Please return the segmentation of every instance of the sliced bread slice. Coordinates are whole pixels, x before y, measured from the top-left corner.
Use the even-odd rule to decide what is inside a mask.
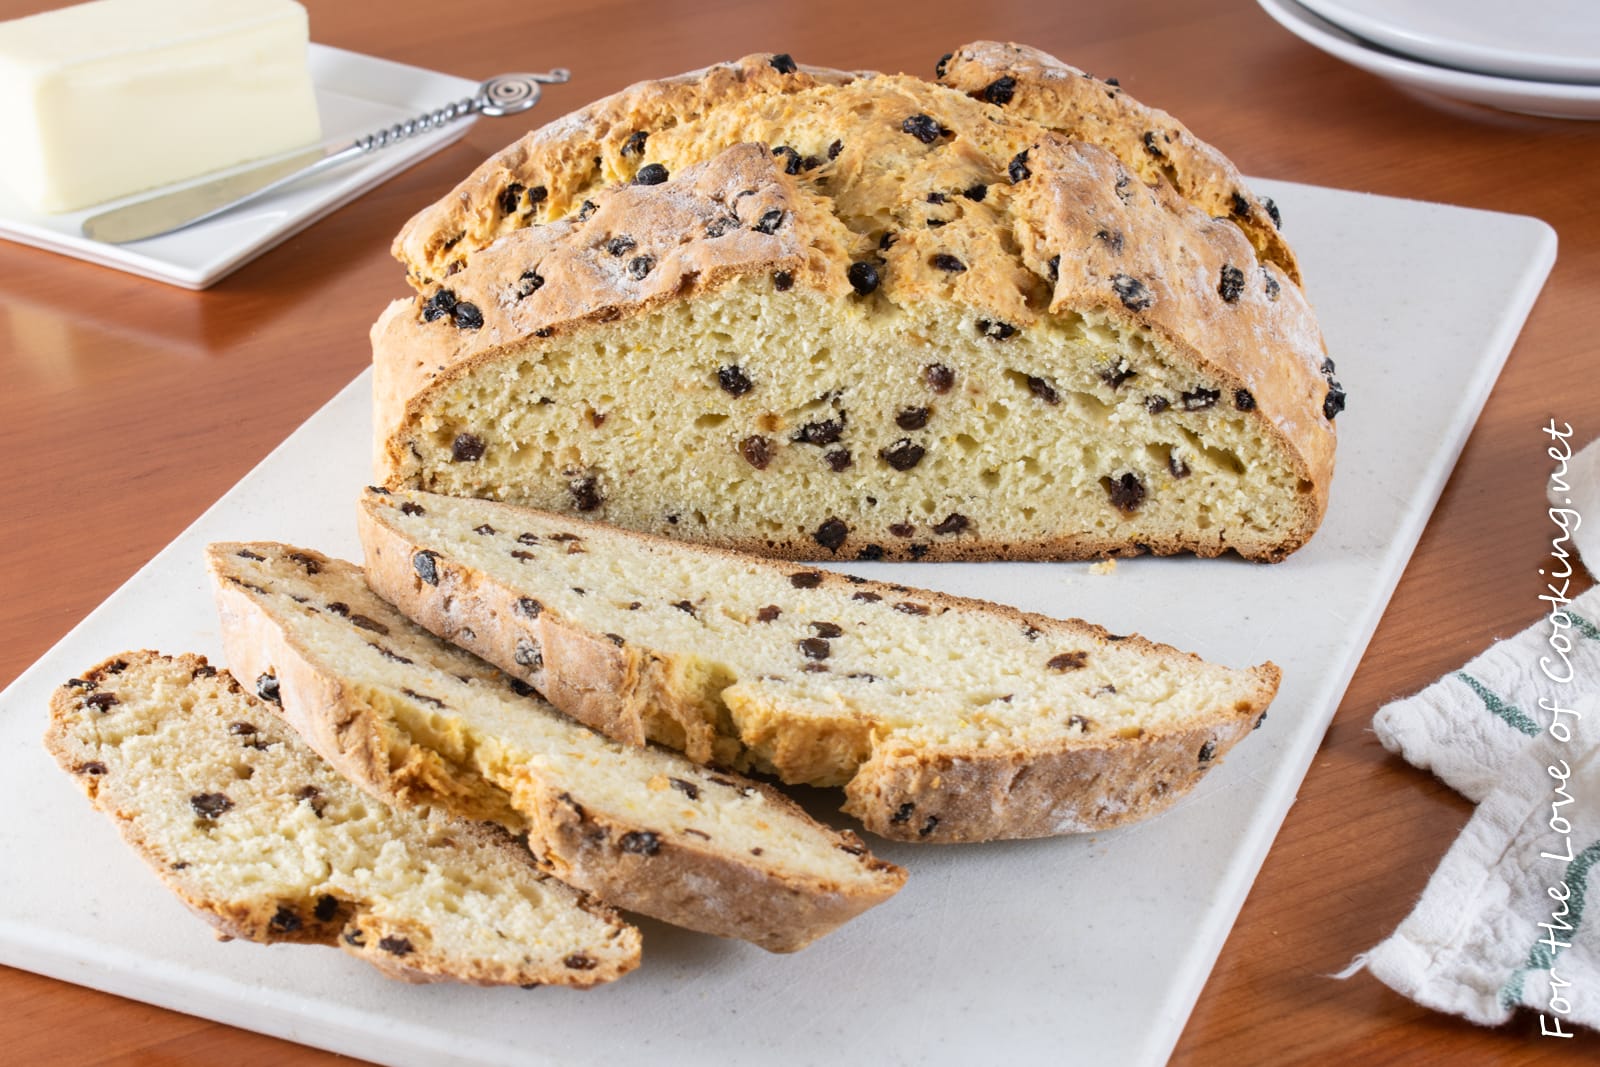
[[[1001,606],[770,561],[508,505],[413,492],[379,490],[363,497],[358,523],[372,587],[421,624],[521,677],[569,714],[634,745],[654,741],[681,748],[695,760],[772,772],[787,782],[845,786],[848,811],[875,833],[904,840],[967,841],[1093,831],[1129,822],[1168,807],[1258,724],[1279,683],[1276,665],[1233,670],[1136,636],[1118,636],[1083,621],[1050,619]]]
[[[520,682],[414,625],[369,589],[358,566],[281,544],[226,544],[208,548],[229,662],[239,676],[282,704],[285,716],[324,757],[370,793],[396,803],[436,805],[525,834],[544,868],[564,881],[595,893],[613,904],[707,933],[742,938],[773,951],[793,951],[897,892],[906,872],[872,857],[854,834],[830,831],[771,787],[710,770],[669,751],[618,744],[560,714]]]
[[[526,846],[496,827],[457,819],[438,811],[398,811],[373,801],[334,772],[265,705],[200,656],[136,651],[107,660],[54,692],[45,746],[164,882],[226,938],[337,946],[397,978],[415,982],[454,980],[480,985],[562,985],[584,987],[613,980],[638,966],[641,934],[610,909],[538,870]]]

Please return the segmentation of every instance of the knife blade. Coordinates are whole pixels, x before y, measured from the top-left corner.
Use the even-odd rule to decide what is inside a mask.
[[[82,223],[82,233],[90,239],[111,244],[124,244],[173,231],[205,220],[241,204],[328,168],[322,164],[338,153],[319,146],[238,172],[142,200],[93,216]]]
[[[317,146],[251,167],[106,211],[86,219],[80,226],[84,236],[103,243],[124,244],[168,233],[206,220],[312,176],[343,165],[411,137],[475,115],[498,117],[515,114],[533,107],[541,97],[541,85],[565,83],[571,75],[564,67],[545,72],[500,75],[479,85],[476,95],[400,122],[340,146]]]

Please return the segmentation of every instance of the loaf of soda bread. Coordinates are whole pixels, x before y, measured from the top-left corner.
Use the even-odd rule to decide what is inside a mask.
[[[402,806],[439,806],[468,818],[492,821],[526,838],[542,869],[614,905],[704,932],[747,940],[773,951],[793,951],[899,891],[906,872],[871,856],[854,834],[827,829],[772,787],[694,764],[675,752],[618,744],[557,712],[523,683],[417,627],[368,588],[359,567],[314,552],[268,543],[224,543],[208,548],[229,664],[237,675],[281,703],[284,715],[326,760],[373,795]],[[522,647],[515,655],[532,664],[539,650]]]
[[[302,742],[274,711],[200,656],[138,651],[114,657],[64,684],[52,697],[46,747],[164,882],[226,939],[338,946],[393,977],[415,982],[452,980],[481,985],[561,985],[583,987],[613,980],[639,965],[640,933],[608,908],[539,870],[526,846],[498,828],[432,811],[394,811],[349,784]]]
[[[1307,541],[1325,513],[1342,393],[1271,204],[1253,195],[1228,161],[1166,114],[1030,48],[977,43],[940,62],[940,80],[819,70],[765,54],[628,89],[521,138],[407,225],[395,245],[419,294],[391,304],[373,328],[377,475],[386,484],[580,513],[630,528],[790,558],[869,559],[1082,558],[1149,551],[1280,559]]]
[[[358,520],[369,581],[380,594],[435,633],[473,651],[538,689],[559,709],[625,742],[671,744],[700,761],[773,773],[786,782],[845,787],[847,811],[882,836],[929,843],[1027,837],[1107,829],[1161,811],[1189,790],[1259,723],[1277,688],[1276,666],[1231,670],[1136,636],[1112,635],[1100,627],[670,540],[509,505],[405,491],[367,493]]]

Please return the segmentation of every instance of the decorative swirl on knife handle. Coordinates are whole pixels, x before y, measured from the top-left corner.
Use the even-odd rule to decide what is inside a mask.
[[[481,108],[482,113],[491,117],[500,117],[516,113],[532,107],[539,101],[541,92],[540,85],[566,83],[571,73],[565,68],[556,68],[546,73],[503,75],[489,80],[480,87],[479,98],[484,102]]]

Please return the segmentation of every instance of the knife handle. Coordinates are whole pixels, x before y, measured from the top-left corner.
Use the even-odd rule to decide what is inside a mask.
[[[542,84],[566,82],[571,74],[564,68],[557,68],[547,73],[502,75],[483,83],[475,97],[463,99],[356,139],[352,144],[363,153],[377,150],[404,139],[442,127],[460,119],[480,112],[491,117],[510,115],[533,107],[540,98]]]
[[[362,136],[340,148],[330,149],[327,155],[302,171],[260,190],[247,199],[258,198],[287,185],[344,165],[352,160],[475,114],[497,117],[514,114],[532,108],[540,98],[542,84],[565,83],[571,75],[567,68],[556,68],[546,73],[525,73],[501,75],[484,82],[474,97],[466,98]]]
[[[356,139],[351,145],[364,153],[378,150],[398,141],[445,126],[456,120],[476,113],[480,107],[479,99],[466,98],[424,115],[419,115]]]

